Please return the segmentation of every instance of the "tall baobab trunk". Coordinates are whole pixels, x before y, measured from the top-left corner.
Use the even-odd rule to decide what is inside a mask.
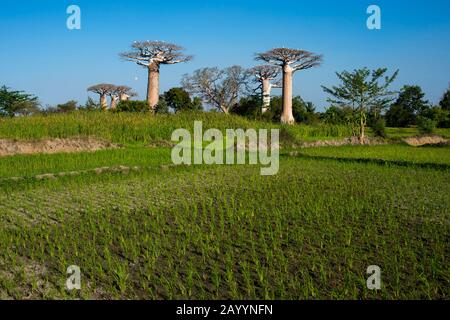
[[[159,72],[160,67],[159,63],[152,62],[149,66],[148,69],[148,79],[147,100],[150,111],[154,111],[156,107],[159,102]]]
[[[262,101],[263,99],[262,113],[263,113],[267,112],[270,106],[271,98],[271,90],[272,86],[270,82],[270,79],[263,79],[262,82]]]
[[[294,124],[295,120],[293,116],[292,107],[292,87],[293,69],[290,65],[286,64],[283,67],[283,91],[282,95],[283,101],[283,108],[281,118],[281,123],[286,124]]]
[[[119,97],[115,95],[114,95],[112,96],[111,97],[111,103],[110,107],[112,111],[113,110],[116,109],[118,100],[119,100]]]
[[[103,110],[106,110],[107,108],[107,98],[106,94],[101,94],[100,97],[100,105]]]

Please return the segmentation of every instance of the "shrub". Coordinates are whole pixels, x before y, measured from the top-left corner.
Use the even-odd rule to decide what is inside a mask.
[[[381,118],[376,118],[371,121],[370,126],[373,131],[373,132],[376,137],[380,137],[385,138],[387,137],[386,128],[386,123],[385,119]]]
[[[145,101],[126,100],[128,101],[123,101],[119,102],[115,111],[120,112],[147,112],[148,110],[148,105],[146,101]]]
[[[423,134],[430,134],[434,132],[436,128],[436,123],[434,120],[420,116],[419,116],[417,120],[418,128],[420,133]]]

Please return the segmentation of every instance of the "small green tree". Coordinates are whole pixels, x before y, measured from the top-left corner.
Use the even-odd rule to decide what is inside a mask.
[[[426,114],[430,109],[428,101],[424,100],[425,95],[420,86],[411,86],[407,85],[402,88],[396,101],[392,105],[387,112],[386,115],[388,126],[397,127],[406,127],[412,125],[417,124],[417,117],[420,115],[426,116]]]
[[[385,109],[393,99],[394,92],[388,90],[390,84],[394,81],[398,74],[398,70],[391,76],[386,76],[387,68],[380,68],[372,71],[366,68],[354,70],[353,72],[344,71],[336,74],[341,82],[340,86],[333,86],[332,88],[322,87],[325,92],[333,97],[327,100],[333,104],[340,106],[348,106],[355,110],[359,126],[359,139],[362,144],[365,139],[365,129],[367,121],[367,115],[370,110],[374,108],[381,110]],[[381,79],[385,80],[381,84]]]
[[[261,111],[263,103],[261,97],[258,95],[249,95],[251,96],[246,96],[241,98],[239,102],[236,106],[232,108],[231,112],[238,115],[247,117],[252,119],[259,118],[261,117],[262,113]]]
[[[69,113],[74,111],[77,110],[77,101],[71,100],[67,102],[62,104],[58,104],[56,107],[57,111],[61,113]]]
[[[91,97],[88,97],[87,101],[86,101],[85,105],[79,107],[80,110],[91,111],[97,111],[102,109],[100,105],[94,101]]]
[[[190,94],[182,88],[177,87],[171,89],[164,93],[164,99],[169,107],[173,109],[176,112],[187,110],[202,110],[201,98],[200,100],[197,96],[197,99],[191,100]]]
[[[157,105],[155,107],[155,113],[158,114],[170,114],[169,107],[165,98],[164,94],[161,94]]]
[[[450,89],[448,89],[442,98],[439,104],[442,110],[450,110]]]
[[[30,94],[25,93],[22,91],[17,91],[11,90],[5,86],[0,87],[0,116],[6,116],[13,117],[17,115],[28,115],[39,111],[39,103],[38,98]]]

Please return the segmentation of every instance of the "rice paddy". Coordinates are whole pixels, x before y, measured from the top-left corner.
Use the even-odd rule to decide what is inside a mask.
[[[170,138],[171,127],[188,127],[192,116],[152,118],[133,115],[77,115],[0,120],[0,138],[39,139],[52,137],[93,136],[124,144],[122,148],[89,153],[18,155],[0,158],[0,299],[332,299],[448,299],[450,294],[449,250],[450,220],[450,152],[448,147],[412,147],[400,144],[373,146],[351,146],[298,149],[296,154],[282,151],[279,174],[263,177],[256,165],[190,166],[170,166],[170,148],[160,143]],[[291,128],[289,139],[312,139],[315,131],[320,138],[346,136],[336,128],[299,127]],[[206,114],[212,128],[263,127],[264,123],[252,123],[240,118]],[[368,290],[366,268],[377,264],[382,270],[382,290]],[[68,276],[65,271],[72,264],[81,268],[81,290],[67,291],[65,284]],[[94,170],[75,175],[63,175],[48,179],[34,179],[37,174]],[[95,172],[96,168],[121,166],[137,169]],[[19,130],[27,121],[29,129]]]

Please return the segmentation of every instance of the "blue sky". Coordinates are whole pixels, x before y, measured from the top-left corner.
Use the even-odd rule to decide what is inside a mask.
[[[319,68],[298,72],[294,80],[294,93],[313,103],[322,111],[327,105],[326,96],[319,85],[332,85],[336,83],[335,71],[349,70],[366,66],[372,68],[386,66],[392,72],[398,67],[400,74],[394,85],[395,90],[406,84],[418,84],[424,89],[427,99],[436,104],[450,83],[450,0],[402,0],[388,1],[380,0],[312,1],[264,0],[194,1],[112,0],[106,1],[64,0],[0,0],[0,84],[37,94],[43,105],[61,103],[71,99],[84,103],[88,96],[86,87],[101,82],[129,85],[139,93],[139,98],[144,99],[146,90],[146,70],[131,63],[122,61],[117,54],[128,49],[134,40],[162,40],[182,45],[196,58],[190,63],[161,67],[161,89],[165,90],[178,85],[182,75],[202,67],[225,67],[237,64],[247,67],[255,66],[254,53],[282,46],[303,49],[324,54],[324,64]],[[66,26],[66,8],[73,3],[81,7],[82,30],[68,30]],[[378,4],[382,11],[382,30],[368,30],[366,8],[372,4]]]

